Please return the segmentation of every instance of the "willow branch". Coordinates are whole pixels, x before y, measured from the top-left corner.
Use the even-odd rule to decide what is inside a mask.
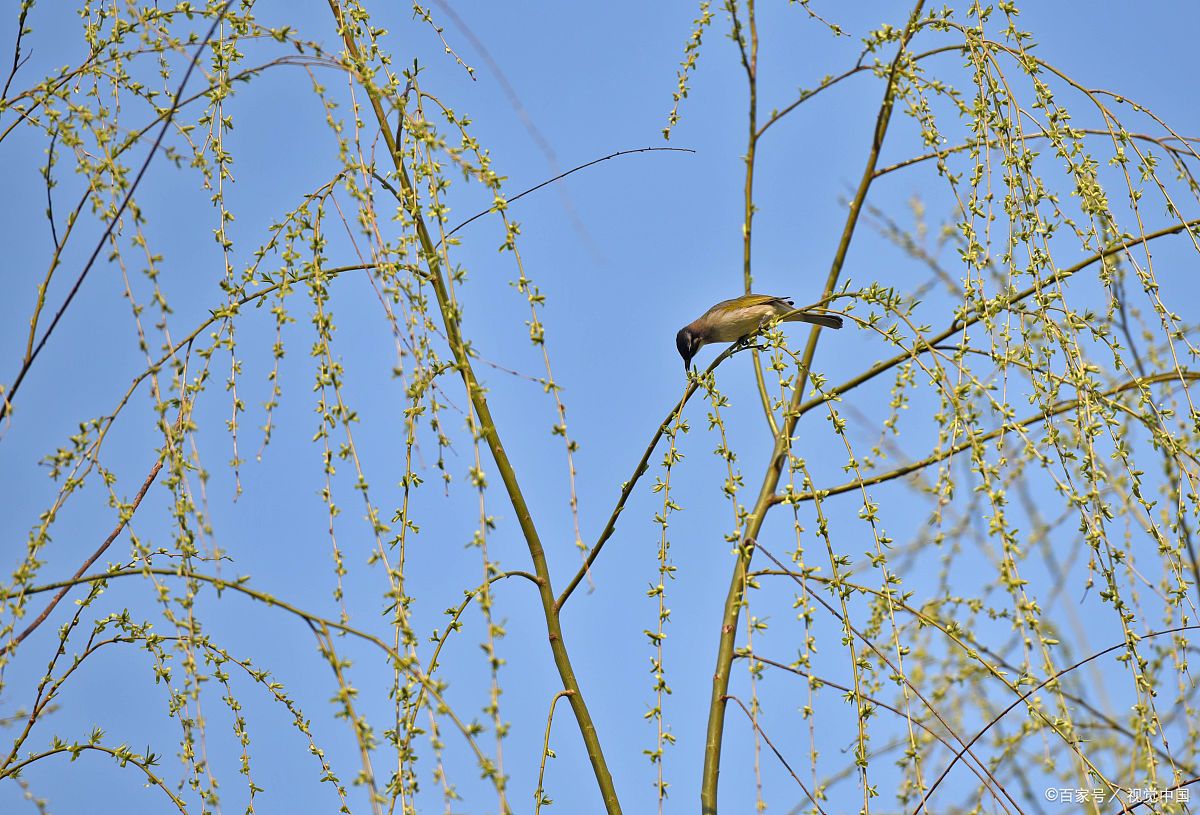
[[[1047,410],[1019,421],[1008,422],[997,428],[984,434],[973,436],[971,440],[934,453],[922,459],[867,478],[861,478],[829,488],[794,494],[782,493],[775,496],[772,503],[797,503],[837,495],[897,479],[948,459],[977,445],[990,441],[1015,429],[1028,427],[1075,409],[1081,404],[1080,400],[1070,400],[1057,403]],[[1189,382],[1200,381],[1200,373],[1188,371],[1178,371],[1133,379],[1099,393],[1097,397],[1106,398],[1128,390],[1155,384],[1178,381],[1181,377]]]
[[[0,592],[0,601],[5,601],[21,593],[34,594],[119,578],[152,575],[199,581],[213,585],[219,593],[225,590],[235,591],[270,607],[276,607],[293,614],[305,621],[321,625],[364,640],[380,648],[392,659],[399,661],[403,658],[387,643],[371,634],[343,623],[314,614],[264,592],[245,586],[246,578],[227,579],[186,570],[157,567],[130,567],[105,572],[86,575],[11,592]]]
[[[831,593],[844,589],[883,599],[915,618],[920,626],[929,626],[942,634],[970,660],[977,663],[992,677],[999,680],[1008,691],[1020,696],[1019,683],[1009,679],[1005,671],[1024,676],[1024,670],[1008,662],[994,650],[974,640],[965,640],[954,633],[949,625],[911,605],[892,593],[841,578],[835,579],[814,574],[800,574],[786,567],[763,547],[763,552],[778,568],[755,570],[750,576],[785,576],[803,586],[802,579],[824,584]],[[1065,691],[1058,690],[1066,698],[1085,708],[1111,729],[1136,742],[1139,737],[1104,713],[1097,710],[1085,699]],[[1078,748],[1053,720],[1036,706],[1030,706],[1031,713],[1039,717],[1070,748],[1078,752]],[[978,763],[998,786],[998,780],[969,748],[965,753]],[[1154,746],[1154,751],[1168,762],[1180,763],[1160,747]],[[821,598],[811,595],[840,620],[839,615]],[[1001,785],[1001,790],[1013,805],[1018,806]],[[950,731],[960,745],[966,744],[954,731]],[[853,632],[870,645],[864,636]],[[1193,771],[1191,765],[1180,768]],[[949,729],[948,724],[939,718],[940,722]],[[995,664],[988,662],[983,656],[990,658]],[[879,703],[867,696],[867,701]]]
[[[573,669],[560,625],[544,549],[515,472],[505,450],[483,389],[478,383],[460,329],[456,307],[451,299],[444,276],[438,248],[429,230],[399,144],[392,130],[378,88],[372,84],[355,36],[356,25],[345,19],[339,0],[328,0],[349,60],[354,66],[360,66],[359,76],[392,159],[401,194],[399,202],[406,211],[415,229],[428,279],[434,291],[447,339],[468,396],[479,419],[479,430],[487,445],[498,470],[528,549],[536,574],[550,648],[564,688],[573,692],[569,699],[608,815],[619,815],[621,808],[596,729]]]
[[[112,756],[123,766],[127,763],[137,767],[145,774],[149,785],[156,786],[164,792],[181,813],[187,813],[185,802],[174,794],[158,776],[150,769],[151,765],[127,749],[117,749],[98,744],[75,744],[56,747],[30,756],[26,759],[13,765],[0,773],[0,779],[15,777],[25,768],[34,763],[48,757],[64,753],[70,753],[73,760],[81,751],[92,750]]]
[[[782,431],[776,437],[773,451],[755,505],[743,534],[743,545],[739,547],[722,616],[722,623],[710,702],[702,779],[701,802],[703,815],[716,815],[721,751],[723,741],[724,719],[737,625],[740,616],[745,580],[753,552],[752,542],[758,534],[769,510],[796,424],[801,414],[797,411],[821,332],[819,325],[811,330],[801,367]],[[918,0],[908,20],[891,66],[877,118],[870,151],[827,278],[822,300],[831,296],[836,287],[867,192],[872,182],[883,142],[891,117],[899,68],[909,41],[916,29],[925,0]]]
[[[27,352],[13,384],[4,393],[4,398],[0,402],[0,421],[11,413],[11,403],[30,368],[77,294],[131,200],[166,134],[180,105],[183,91],[201,56],[233,1],[227,0],[218,11],[214,20],[205,36],[197,47],[175,94],[162,126],[146,157],[118,207],[109,220],[93,251],[59,309],[39,341]]]
[[[852,688],[823,677],[819,677],[798,668],[762,656],[756,653],[750,652],[740,656],[758,662],[801,676],[821,686],[828,686],[848,694],[854,693]],[[870,704],[893,713],[919,728],[952,752],[956,750],[946,738],[921,720],[917,719],[882,700],[865,694],[861,697]],[[968,752],[978,767],[968,761],[967,765],[985,787],[989,789],[998,804],[1008,810],[999,794],[995,779],[978,756]],[[902,743],[909,743],[905,738]]]
[[[955,756],[931,786],[926,797],[931,796],[963,754],[1006,715],[1034,694],[1066,674],[1112,652],[1128,647],[1128,642],[1124,641],[1096,653],[1052,675],[1021,696],[996,716],[975,735]],[[1139,639],[1143,640],[1184,631],[1200,629],[1200,625],[1188,625],[1139,635]],[[924,802],[914,810],[913,815],[919,815]]]
[[[974,140],[909,158],[877,170],[876,174],[877,178],[919,163],[931,160],[942,159],[953,154],[981,147],[988,147],[991,143],[984,140]],[[1187,139],[1180,137],[1155,137],[1148,134],[1127,133],[1128,138],[1150,142],[1175,155],[1183,157],[1195,157],[1195,153],[1169,144],[1172,140],[1186,143],[1200,141],[1196,139]],[[1009,136],[1014,140],[1023,141],[1049,138],[1051,134],[1043,132]],[[1112,131],[1089,128],[1078,128],[1072,132],[1090,135],[1112,136]]]
[[[828,389],[821,395],[801,404],[798,409],[801,415],[829,400],[846,393],[919,354],[929,351],[939,344],[981,321],[984,315],[981,310],[966,316],[957,316],[946,329],[929,339],[922,339],[911,348],[872,366],[866,371],[833,388]],[[1194,219],[1113,244],[1074,264],[1058,271],[1005,299],[1003,304],[1006,309],[1035,295],[1047,287],[1065,280],[1082,270],[1106,258],[1161,237],[1197,229],[1200,225],[1200,219]]]

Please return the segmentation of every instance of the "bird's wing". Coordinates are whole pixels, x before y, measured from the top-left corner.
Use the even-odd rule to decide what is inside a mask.
[[[724,312],[735,309],[750,308],[767,305],[787,311],[792,309],[792,302],[791,298],[757,294],[749,294],[719,302],[710,309],[710,312]]]
[[[788,297],[750,294],[745,297],[750,300],[752,305],[769,304],[783,307],[790,310],[793,306],[793,300]]]

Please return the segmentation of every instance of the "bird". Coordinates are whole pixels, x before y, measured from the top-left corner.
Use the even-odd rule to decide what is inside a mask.
[[[744,340],[773,319],[782,318],[786,321],[799,321],[835,329],[842,328],[843,319],[836,315],[796,310],[792,299],[770,295],[748,294],[717,303],[677,333],[676,344],[687,371],[696,352],[705,344],[717,342],[732,342]]]

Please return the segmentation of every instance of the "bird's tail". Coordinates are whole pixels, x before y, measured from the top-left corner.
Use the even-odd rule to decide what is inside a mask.
[[[785,318],[785,321],[800,321],[834,329],[841,329],[843,326],[843,318],[839,316],[828,314],[809,312],[797,312]]]

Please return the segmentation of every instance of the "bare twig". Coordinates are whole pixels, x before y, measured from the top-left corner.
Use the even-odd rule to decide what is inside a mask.
[[[662,151],[695,153],[695,149],[668,147],[647,147],[618,151],[575,167],[527,189],[516,195],[505,200],[508,204],[576,172],[594,165],[620,156],[648,152],[658,152]],[[490,208],[476,214],[452,228],[445,234],[448,238],[467,225],[493,211],[494,210]]]
[[[816,797],[799,778],[786,760],[757,722],[745,705],[737,696],[729,695],[724,699],[735,701],[747,716],[753,728],[760,735],[777,757],[783,766],[797,783],[819,813],[825,815],[825,811],[820,805]]]
[[[104,553],[121,533],[137,509],[162,468],[165,454],[165,450],[159,456],[128,508],[123,510],[119,521],[113,530],[97,549],[79,568],[68,583],[63,586],[46,607],[21,633],[3,647],[3,652],[9,653],[16,649],[23,641],[45,621],[69,590]]]

